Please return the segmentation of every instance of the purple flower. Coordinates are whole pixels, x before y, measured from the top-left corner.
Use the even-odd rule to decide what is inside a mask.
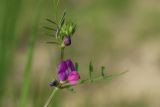
[[[67,36],[64,41],[65,46],[67,46],[71,45],[71,40],[70,36]]]
[[[58,78],[60,81],[64,81],[68,80],[71,85],[77,84],[76,83],[80,78],[80,76],[76,70],[74,65],[72,61],[69,59],[70,60],[62,61],[60,62],[58,66]]]

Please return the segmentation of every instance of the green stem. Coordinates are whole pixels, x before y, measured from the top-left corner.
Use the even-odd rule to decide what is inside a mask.
[[[60,88],[55,88],[52,92],[44,106],[44,107],[48,107],[51,101],[59,89]]]
[[[65,59],[64,58],[64,48],[61,48],[61,60]]]
[[[52,92],[50,96],[44,106],[44,107],[48,107],[51,101],[55,95],[56,93],[59,89],[60,88],[55,87],[55,88]],[[54,3],[55,3],[56,19],[58,22],[58,17],[57,19],[58,14],[57,16],[58,10],[59,0],[58,0],[56,4],[56,1],[57,0],[52,0],[55,1]],[[60,49],[61,53],[61,57],[60,55],[61,62],[64,58],[64,47],[61,47],[61,51]],[[56,38],[58,38],[59,32],[60,31],[56,32]]]
[[[44,106],[44,107],[48,107],[51,101],[55,95],[56,93],[59,89],[60,88],[55,87],[55,88],[52,92],[50,96]],[[64,56],[64,48],[61,48],[61,60],[63,60]]]
[[[68,84],[61,87],[61,89],[67,88],[68,87],[75,86],[87,83],[91,83],[92,82],[92,83],[102,80],[111,80],[116,77],[124,74],[128,72],[129,71],[125,71],[120,73],[110,75],[108,76],[103,76],[97,77],[93,79],[92,80],[92,81],[90,79],[80,80],[76,85],[72,85]]]

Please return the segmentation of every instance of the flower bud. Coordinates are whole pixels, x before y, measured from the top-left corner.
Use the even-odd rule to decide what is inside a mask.
[[[64,41],[65,46],[67,46],[71,45],[71,40],[70,36],[67,36]]]
[[[49,82],[49,85],[52,86],[57,86],[58,85],[58,81],[56,80]]]

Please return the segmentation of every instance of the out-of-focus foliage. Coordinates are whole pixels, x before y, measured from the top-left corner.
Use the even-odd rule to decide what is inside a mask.
[[[7,88],[6,81],[8,74],[14,71],[11,71],[13,66],[12,67],[13,59],[14,55],[16,46],[18,44],[16,44],[18,40],[15,30],[16,30],[16,26],[18,21],[21,5],[21,0],[10,0],[12,1],[5,0],[1,0],[0,3],[0,36],[0,85],[1,83],[0,92],[0,105],[1,103],[1,98],[3,97],[5,88]]]

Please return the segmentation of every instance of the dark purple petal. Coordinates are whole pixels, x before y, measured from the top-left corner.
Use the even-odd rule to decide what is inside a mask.
[[[68,77],[68,80],[71,85],[75,85],[80,78],[80,76],[78,72],[77,71],[74,71],[70,72],[70,73]]]
[[[65,46],[67,46],[71,45],[71,40],[70,36],[67,36],[64,41]]]
[[[67,60],[66,61],[66,62],[68,69],[72,70],[70,71],[75,71],[76,70],[74,65],[72,61],[69,59]]]
[[[61,81],[65,81],[67,79],[68,75],[67,69],[67,65],[65,61],[64,61],[60,62],[60,64],[58,66],[58,79]]]
[[[68,75],[67,74],[66,72],[59,72],[58,74],[58,78],[60,81],[64,81],[67,80]]]
[[[65,61],[61,61],[58,66],[58,73],[61,72],[65,72],[67,69],[67,65]]]

